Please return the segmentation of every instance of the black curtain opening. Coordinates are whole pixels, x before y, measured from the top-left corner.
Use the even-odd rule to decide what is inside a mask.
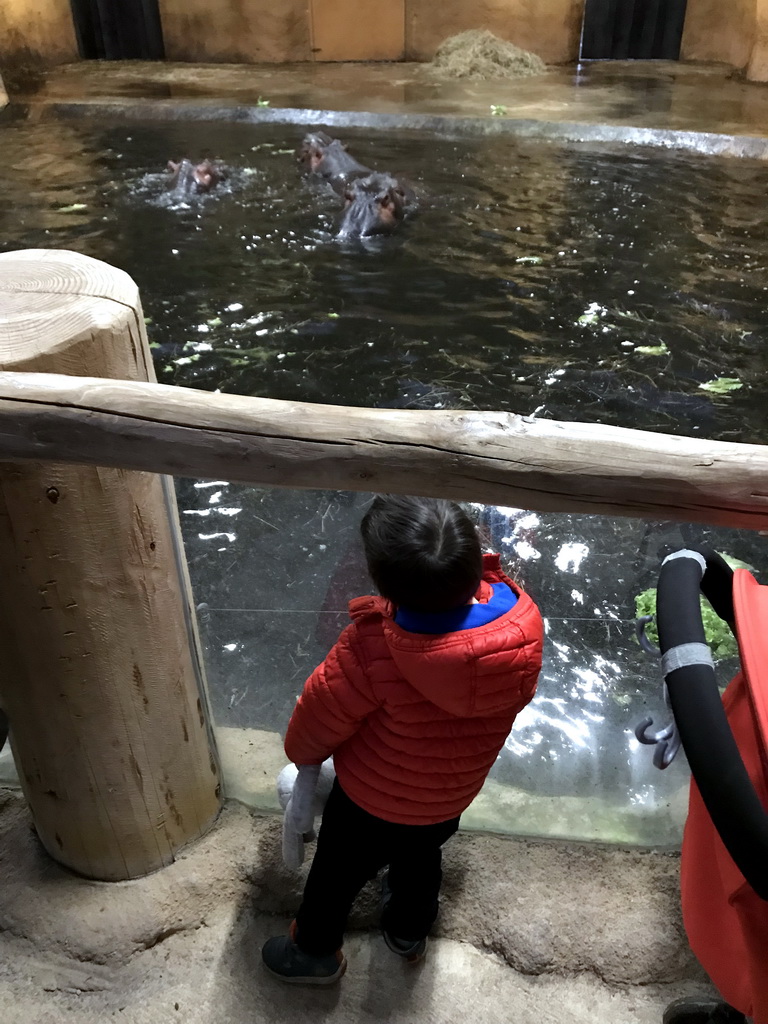
[[[80,56],[85,59],[99,59],[114,60],[131,59],[160,60],[165,56],[158,0],[70,0]]]
[[[580,55],[582,59],[654,59],[677,60],[679,56],[686,11],[687,0],[586,0]]]

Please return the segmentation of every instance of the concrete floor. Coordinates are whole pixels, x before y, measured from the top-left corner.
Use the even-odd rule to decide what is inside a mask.
[[[267,117],[277,109],[349,112],[404,116],[410,115],[491,118],[491,105],[505,108],[507,119],[685,132],[706,132],[762,138],[768,131],[768,85],[747,83],[726,65],[695,65],[676,62],[605,62],[550,68],[544,75],[520,79],[476,82],[439,80],[422,64],[197,65],[170,63],[92,61],[59,67],[46,74],[8,87],[13,99],[34,104],[123,105],[149,100],[173,107],[175,117],[184,116],[184,107],[217,107],[225,117],[226,109],[244,105]],[[259,100],[270,102],[268,107],[258,107]]]

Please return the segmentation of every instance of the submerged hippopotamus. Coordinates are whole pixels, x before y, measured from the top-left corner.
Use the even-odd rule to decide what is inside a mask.
[[[371,169],[360,163],[348,153],[347,148],[339,139],[335,139],[321,131],[306,134],[299,151],[298,158],[308,172],[323,179],[338,193],[343,195],[347,186],[357,178],[366,177],[372,173]]]
[[[168,182],[168,190],[187,195],[206,193],[210,191],[227,178],[227,169],[219,163],[206,159],[195,165],[190,160],[185,158],[178,162],[168,161],[167,168],[170,175]]]
[[[413,192],[398,179],[387,173],[373,172],[364,177],[357,178],[344,190],[345,205],[336,236],[343,239],[393,233],[402,222],[409,204],[414,200]]]
[[[389,173],[374,171],[362,164],[349,154],[346,145],[321,130],[305,135],[298,154],[299,161],[310,174],[322,179],[344,198],[345,204],[336,236],[345,239],[393,233],[398,227],[415,198],[414,193],[402,182]]]

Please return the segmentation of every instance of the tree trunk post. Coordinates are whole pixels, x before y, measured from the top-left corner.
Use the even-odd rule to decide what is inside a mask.
[[[102,880],[134,879],[172,862],[180,849],[206,832],[215,820],[222,802],[220,771],[210,720],[200,649],[173,488],[169,478],[142,472],[28,462],[0,464],[0,702],[9,722],[12,749],[40,840],[54,859],[86,877]],[[140,381],[155,380],[137,286],[126,273],[79,253],[57,250],[29,250],[0,255],[0,369],[46,371]]]

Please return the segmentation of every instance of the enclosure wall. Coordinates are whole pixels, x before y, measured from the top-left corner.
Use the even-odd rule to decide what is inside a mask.
[[[467,29],[485,28],[525,49],[533,51],[549,63],[566,63],[578,59],[584,0],[471,0],[447,0],[439,5],[427,0],[406,0],[406,55],[408,60],[425,61],[431,59],[437,47],[444,39]]]
[[[429,61],[442,39],[469,28],[488,28],[556,65],[578,59],[584,0],[447,0],[439,5],[426,0],[394,0],[383,8],[372,0],[236,0],[222,0],[213,9],[208,0],[158,0],[167,58],[171,60],[250,63],[269,62],[394,60]],[[681,59],[696,61],[723,61],[741,69],[760,64],[753,55],[760,38],[761,9],[768,7],[768,0],[688,0]],[[60,63],[78,58],[69,0],[5,0],[0,7],[0,66],[10,70],[40,63]]]
[[[208,0],[158,0],[167,59],[194,62],[208,61],[241,63],[306,61],[311,59],[310,26],[307,0],[280,0],[276,3],[265,0],[219,0],[213,9]]]
[[[15,75],[42,64],[67,62],[78,59],[78,50],[69,0],[4,0],[0,5],[0,63],[3,71]]]
[[[729,63],[739,68],[745,68],[749,59],[755,35],[756,9],[765,0],[731,0],[726,5],[719,0],[688,0],[681,50],[681,59],[693,61],[717,61]]]
[[[750,80],[763,82],[768,80],[768,0],[757,0],[754,41],[747,71],[747,76]]]

